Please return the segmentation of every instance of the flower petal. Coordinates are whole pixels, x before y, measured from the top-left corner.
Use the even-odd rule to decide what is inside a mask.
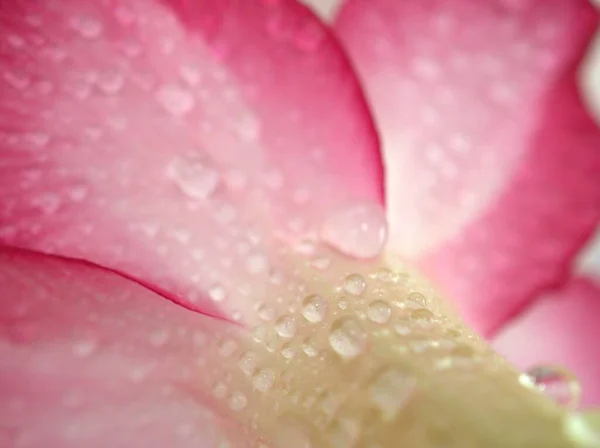
[[[556,364],[563,365],[577,375],[582,385],[584,407],[600,404],[600,361],[596,342],[600,337],[600,286],[584,276],[570,280],[564,288],[536,302],[520,316],[508,325],[495,337],[494,348],[520,367],[526,369],[535,364]]]
[[[597,24],[597,14],[585,0],[516,1],[492,0],[473,2],[468,0],[434,1],[350,0],[342,11],[336,26],[366,85],[382,132],[386,162],[391,243],[400,253],[417,258],[478,330],[488,334],[523,306],[540,289],[558,282],[572,254],[582,245],[600,218],[600,151],[600,133],[581,103],[576,84],[576,70]]]
[[[203,356],[212,340],[217,338],[225,324],[184,309],[117,275],[86,264],[3,248],[0,252],[0,382],[0,445],[6,447],[116,447],[200,447],[217,446],[226,434],[236,435],[222,418],[208,410],[207,390],[202,388],[206,360]]]
[[[381,167],[376,138],[361,92],[346,58],[323,25],[305,8],[291,1],[278,2],[205,0],[193,2],[171,1],[19,0],[3,5],[0,17],[0,63],[2,69],[0,107],[0,241],[8,244],[88,260],[136,277],[191,307],[209,311],[200,291],[212,291],[212,296],[227,312],[246,305],[237,288],[259,282],[268,269],[268,250],[276,234],[287,236],[314,228],[325,212],[341,203],[365,200],[382,202]],[[224,289],[229,291],[229,302],[224,304]]]

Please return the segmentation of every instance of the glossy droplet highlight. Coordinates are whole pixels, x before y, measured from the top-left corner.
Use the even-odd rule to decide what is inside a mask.
[[[283,338],[291,338],[295,335],[297,327],[294,318],[288,315],[284,315],[277,320],[275,324],[275,329],[278,335]]]
[[[275,374],[273,370],[269,369],[262,369],[257,371],[253,378],[253,384],[256,389],[262,392],[266,392],[271,389],[275,381]]]
[[[367,315],[369,319],[373,322],[381,324],[387,323],[391,316],[391,309],[389,305],[385,302],[381,300],[377,300],[370,303],[367,311]]]
[[[573,409],[577,407],[579,403],[581,395],[581,386],[579,381],[575,375],[563,367],[555,365],[539,365],[528,369],[525,373],[530,379],[532,384],[545,394],[553,399],[558,403],[568,408]],[[526,383],[522,379],[521,383]]]
[[[353,358],[359,355],[365,350],[367,343],[367,334],[359,322],[353,318],[347,317],[336,320],[332,325],[329,337],[329,344],[334,351],[344,358]]]
[[[156,99],[165,110],[170,114],[174,116],[183,116],[191,112],[195,105],[195,99],[193,93],[189,90],[173,84],[168,84],[159,89],[156,95]]]
[[[327,311],[327,301],[319,295],[308,295],[304,300],[302,304],[302,314],[306,320],[312,323],[315,323],[323,321],[326,315]]]
[[[176,158],[167,166],[167,177],[171,179],[184,194],[193,199],[200,200],[206,199],[212,195],[218,186],[220,178],[218,173],[198,159]]]
[[[375,377],[369,386],[369,396],[371,401],[381,412],[385,420],[393,420],[397,415],[406,405],[413,393],[417,383],[415,377],[400,368],[393,367],[384,370],[377,375]]]
[[[318,352],[315,342],[310,338],[306,338],[303,342],[302,345],[302,349],[305,354],[309,357],[313,357],[317,356]]]
[[[247,397],[243,394],[239,392],[233,392],[229,399],[229,407],[234,411],[240,411],[244,409],[247,405]]]
[[[381,253],[387,237],[387,223],[383,207],[377,204],[368,203],[348,206],[337,211],[328,217],[321,229],[321,239],[326,243],[344,254],[357,258],[371,258],[376,257]]]
[[[366,287],[366,283],[364,279],[361,275],[357,274],[350,274],[344,279],[343,286],[344,291],[354,296],[358,296],[362,294]]]

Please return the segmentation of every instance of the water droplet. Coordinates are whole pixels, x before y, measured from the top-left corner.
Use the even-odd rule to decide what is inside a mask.
[[[565,368],[557,365],[539,365],[529,369],[524,373],[530,377],[533,383],[539,390],[553,399],[560,404],[568,408],[574,409],[578,406],[581,394],[581,386],[576,376]]]
[[[596,448],[600,447],[600,413],[597,409],[593,411],[572,413],[568,413],[565,417],[564,424],[564,431],[568,438],[582,448]]]
[[[226,396],[227,392],[227,385],[222,382],[218,382],[214,385],[213,390],[213,395],[218,398],[223,398]]]
[[[306,320],[312,323],[320,322],[325,318],[327,311],[327,301],[319,295],[308,295],[304,300],[302,304],[302,314]]]
[[[433,313],[427,309],[417,309],[411,313],[410,320],[415,324],[422,328],[429,328],[434,325],[436,321],[435,317]]]
[[[403,309],[410,310],[416,310],[427,307],[427,301],[424,295],[420,293],[414,292],[408,295],[404,300],[399,303],[399,307]]]
[[[275,374],[273,370],[269,369],[260,369],[253,377],[253,384],[256,389],[262,392],[267,392],[273,385],[275,381]]]
[[[371,402],[379,408],[382,413],[385,420],[390,420],[394,419],[400,410],[405,407],[409,399],[412,395],[416,385],[416,379],[411,375],[399,368],[393,367],[385,370],[376,376],[369,387],[369,393]]]
[[[247,399],[245,395],[239,392],[233,392],[229,400],[229,407],[234,411],[240,411],[244,409],[247,405]]]
[[[361,295],[364,291],[366,287],[366,283],[364,279],[361,275],[357,274],[350,274],[344,279],[343,288],[346,292],[352,295],[357,296]]]
[[[381,300],[377,300],[370,303],[368,308],[367,315],[370,320],[376,323],[383,324],[389,321],[391,314],[391,309],[387,303]]]
[[[43,193],[33,198],[31,202],[32,206],[41,210],[44,214],[49,215],[54,214],[60,207],[62,203],[61,199],[58,195],[50,193]]]
[[[392,283],[397,281],[398,279],[398,275],[394,272],[387,268],[381,268],[377,271],[376,276],[376,278],[380,281],[386,283]]]
[[[193,93],[187,89],[174,84],[168,84],[161,87],[156,94],[156,99],[167,112],[178,117],[183,116],[191,112],[195,105],[195,99]]]
[[[295,335],[296,331],[296,323],[293,317],[285,315],[277,320],[275,324],[275,329],[278,335],[284,338],[291,338]]]
[[[258,359],[255,353],[252,352],[248,352],[243,354],[238,362],[238,365],[242,371],[247,375],[250,376],[254,373],[257,368],[258,363]]]
[[[75,16],[70,19],[69,24],[71,28],[78,32],[81,36],[85,38],[90,39],[98,38],[101,34],[103,30],[103,27],[101,22],[94,18],[86,16]]]
[[[309,357],[313,357],[317,356],[318,352],[318,351],[314,342],[311,338],[307,338],[303,341],[302,348],[303,352]]]
[[[265,341],[266,340],[267,332],[266,328],[262,326],[258,326],[253,329],[252,333],[252,337],[255,342],[261,343]]]
[[[274,319],[275,317],[275,309],[265,304],[262,304],[258,307],[257,312],[258,318],[264,321],[270,321]]]
[[[331,264],[331,260],[328,258],[320,257],[322,258],[317,258],[311,261],[311,266],[319,270],[324,270],[328,269]]]
[[[331,348],[341,356],[345,358],[352,358],[357,356],[365,350],[367,343],[367,334],[358,321],[349,317],[345,317],[337,320],[332,325],[329,337],[329,341]]]
[[[209,295],[210,299],[216,302],[220,302],[224,301],[226,297],[226,293],[225,289],[222,285],[218,284],[216,284],[209,288]]]
[[[249,256],[246,262],[246,267],[249,273],[256,274],[261,273],[266,271],[268,267],[268,262],[266,256],[262,254],[254,254]]]
[[[167,177],[173,180],[182,192],[193,199],[200,200],[205,199],[214,193],[219,183],[220,179],[219,175],[216,171],[202,163],[199,159],[176,158],[170,163],[167,169]]]
[[[325,222],[321,230],[321,237],[323,241],[346,255],[358,258],[372,258],[378,256],[382,251],[387,235],[387,224],[383,208],[377,204],[359,204],[342,209],[332,214]]]
[[[296,355],[296,350],[291,344],[287,343],[282,346],[281,351],[282,356],[287,359],[293,359]]]
[[[86,339],[78,341],[74,344],[73,349],[74,354],[78,357],[86,357],[91,355],[95,351],[97,346],[95,341]]]
[[[345,299],[340,299],[337,303],[338,308],[341,310],[345,310],[347,309],[349,304],[347,300]]]

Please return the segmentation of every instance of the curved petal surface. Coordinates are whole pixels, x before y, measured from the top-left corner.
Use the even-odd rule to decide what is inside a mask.
[[[564,276],[570,259],[593,230],[600,216],[600,133],[581,102],[576,80],[577,67],[597,26],[597,12],[585,0],[515,1],[491,0],[475,2],[465,0],[435,1],[349,0],[342,11],[335,26],[351,54],[368,91],[382,134],[387,170],[388,203],[392,246],[403,254],[417,259],[478,330],[489,334],[529,301],[540,288],[552,286]]]
[[[269,269],[269,252],[274,236],[301,233],[312,229],[327,211],[349,201],[382,201],[381,168],[376,137],[361,93],[348,62],[327,30],[306,8],[291,1],[278,2],[205,0],[199,1],[54,0],[43,2],[22,0],[1,3],[0,20],[0,242],[89,261],[124,272],[168,294],[187,306],[210,311],[203,299],[208,294],[219,304],[211,310],[224,309],[232,313],[242,307],[249,284],[259,284]]]
[[[579,277],[570,280],[564,288],[537,301],[516,319],[502,329],[493,342],[493,347],[519,367],[525,369],[537,364],[556,364],[565,366],[578,376],[582,386],[582,406],[587,407],[600,405],[600,360],[597,342],[600,338],[600,287],[589,278]]]
[[[2,286],[0,306],[0,446],[32,448],[43,446],[50,448],[103,447],[127,448],[132,446],[185,448],[198,447],[215,448],[238,433],[240,440],[229,439],[236,446],[247,446],[241,440],[243,429],[229,427],[224,419],[210,411],[209,390],[204,383],[207,359],[204,355],[213,340],[217,338],[225,324],[189,311],[117,275],[86,264],[18,251],[0,249],[0,278]]]

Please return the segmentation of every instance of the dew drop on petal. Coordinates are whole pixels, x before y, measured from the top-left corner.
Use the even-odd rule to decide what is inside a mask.
[[[269,369],[262,369],[257,371],[253,377],[253,384],[256,389],[262,392],[267,392],[273,385],[275,381],[275,374],[273,370]]]
[[[381,300],[375,300],[369,304],[368,308],[367,313],[368,318],[373,322],[381,324],[388,322],[391,316],[391,309],[389,305],[385,302]]]
[[[183,116],[191,112],[195,105],[195,99],[191,91],[173,84],[168,84],[161,87],[156,94],[156,98],[160,105],[170,114],[174,116]]]
[[[334,212],[326,219],[321,229],[321,239],[326,243],[346,255],[357,258],[370,258],[377,257],[381,252],[387,237],[387,223],[383,207],[378,204],[367,203],[348,206]]]
[[[213,169],[207,166],[198,159],[180,158],[176,158],[167,166],[167,177],[172,180],[183,193],[192,199],[199,200],[203,200],[208,198],[215,192],[220,180],[219,174]]]
[[[229,407],[234,411],[240,411],[244,409],[247,405],[247,397],[243,394],[239,392],[233,392],[229,399]]]
[[[302,349],[306,356],[310,357],[314,357],[317,356],[318,352],[314,341],[310,338],[306,338],[303,343],[302,345]]]
[[[366,287],[366,283],[364,279],[361,275],[357,274],[350,274],[344,279],[343,286],[344,291],[354,296],[358,296],[362,294]]]
[[[365,350],[367,343],[367,334],[359,322],[353,318],[349,317],[344,317],[335,321],[332,325],[329,336],[329,343],[332,349],[344,358],[353,358],[359,355]]]
[[[325,318],[327,311],[327,303],[325,299],[318,295],[308,295],[304,300],[302,304],[302,314],[307,321],[313,323],[321,322]]]
[[[369,394],[371,402],[381,411],[385,420],[391,420],[395,418],[399,411],[406,406],[409,399],[412,395],[416,385],[416,378],[399,368],[394,367],[386,369],[378,374],[369,385]]]
[[[278,335],[283,338],[291,338],[295,335],[296,331],[296,323],[293,317],[286,315],[284,315],[277,320],[275,324],[275,329]]]
[[[579,404],[581,393],[581,386],[579,381],[575,375],[563,367],[555,365],[537,365],[527,370],[525,374],[529,381],[522,378],[521,383],[526,384],[531,384],[561,405],[571,409],[576,408]]]

